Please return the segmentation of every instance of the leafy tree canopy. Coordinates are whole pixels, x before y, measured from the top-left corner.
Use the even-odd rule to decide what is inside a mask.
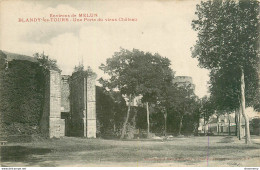
[[[110,89],[118,89],[122,94],[135,96],[142,95],[145,102],[152,102],[156,101],[157,97],[167,85],[170,85],[173,78],[173,73],[169,66],[170,66],[170,62],[168,58],[163,57],[158,54],[153,54],[135,49],[131,51],[121,48],[120,52],[115,52],[112,58],[107,59],[106,65],[102,64],[99,68],[110,76],[110,79],[104,80],[105,79],[100,79],[101,84],[106,87]]]
[[[61,71],[58,66],[57,63],[57,61],[53,59],[50,59],[49,56],[45,55],[44,53],[40,54],[38,53],[36,53],[33,55],[44,69],[52,70]]]
[[[245,75],[245,88],[246,106],[254,106],[255,109],[259,109],[259,75],[258,77],[259,66],[259,2],[255,0],[244,1],[224,0],[215,0],[211,1],[201,2],[201,4],[197,6],[196,14],[198,18],[192,22],[193,29],[198,32],[198,39],[192,52],[192,56],[198,59],[200,67],[210,69],[210,90],[212,98],[215,102],[218,110],[233,110],[239,106],[241,76],[241,72],[243,71]]]

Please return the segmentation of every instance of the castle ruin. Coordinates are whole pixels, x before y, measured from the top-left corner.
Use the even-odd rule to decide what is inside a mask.
[[[95,83],[96,75],[87,75],[82,72],[74,72],[71,76],[67,75],[61,75],[59,71],[50,70],[46,77],[45,93],[45,97],[43,113],[42,118],[40,122],[40,126],[42,134],[47,137],[52,138],[54,137],[59,138],[63,136],[75,136],[91,138],[96,138],[96,90]]]

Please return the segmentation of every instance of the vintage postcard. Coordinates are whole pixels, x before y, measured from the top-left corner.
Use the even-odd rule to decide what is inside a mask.
[[[159,0],[132,1],[102,0],[93,1],[73,0],[0,0],[0,134],[0,161],[2,169],[10,167],[102,167],[252,167],[260,167],[260,58],[259,43],[260,13],[260,4],[258,0],[169,0],[165,1]]]

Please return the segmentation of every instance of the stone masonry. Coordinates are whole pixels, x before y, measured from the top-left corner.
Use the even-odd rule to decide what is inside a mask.
[[[96,76],[86,76],[84,73],[80,72],[74,72],[70,78],[70,103],[71,125],[71,135],[74,136],[79,136],[91,138],[96,138],[96,97],[95,82]]]
[[[71,136],[82,136],[82,137],[86,136],[85,129],[86,131],[86,109],[85,96],[86,94],[84,93],[85,89],[84,84],[85,84],[84,80],[84,76],[78,72],[75,73],[74,72],[70,78],[70,105],[71,123],[71,127],[70,132],[71,130]]]
[[[69,95],[70,95],[69,80],[70,76],[68,75],[62,75],[61,78],[61,112],[70,112],[70,106]]]
[[[87,137],[90,138],[96,138],[96,89],[95,82],[96,76],[88,76],[87,79],[87,113]]]
[[[61,80],[61,76],[59,71],[52,70],[48,70],[46,74],[45,90],[44,103],[42,119],[41,118],[40,125],[41,131],[43,135],[50,138],[57,137],[57,138],[61,137],[65,135],[65,122],[61,117]]]
[[[59,138],[65,136],[75,136],[92,138],[96,138],[96,89],[95,82],[96,76],[88,76],[82,72],[76,72],[71,75],[73,76],[64,75],[62,77],[59,71],[50,70],[46,72],[45,90],[44,101],[43,114],[40,123],[40,128],[43,135],[49,138],[53,138],[54,137]]]

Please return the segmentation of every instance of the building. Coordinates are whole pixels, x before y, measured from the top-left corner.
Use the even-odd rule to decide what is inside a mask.
[[[188,76],[176,76],[173,80],[173,84],[177,84],[179,87],[182,86],[191,86],[192,89],[195,90],[195,85],[193,83],[192,77]]]
[[[230,134],[231,135],[235,135],[236,133],[236,122],[235,113],[230,113],[232,114],[225,114],[217,116],[216,114],[212,115],[209,119],[209,120],[204,122],[204,120],[202,117],[200,120],[198,129],[199,133],[210,133],[214,135],[226,135]],[[253,135],[260,135],[260,125],[259,127],[260,118],[259,114],[248,114],[249,120],[250,129],[250,133]],[[241,116],[241,127],[240,132],[242,137],[246,136],[245,135],[245,121],[242,115]],[[250,107],[245,110],[249,113],[252,111]]]
[[[72,73],[72,76],[68,75],[61,75],[59,71],[50,70],[47,77],[46,85],[47,89],[45,92],[45,98],[43,114],[42,118],[40,123],[41,131],[45,136],[50,138],[54,137],[58,138],[64,136],[78,136],[92,138],[96,138],[96,94],[95,83],[96,75],[88,76],[84,75],[79,72]]]
[[[235,135],[236,133],[236,128],[235,113],[231,113],[233,114],[227,114],[216,116],[218,115],[212,115],[209,119],[209,120],[204,123],[204,119],[202,117],[200,120],[199,127],[198,129],[199,133],[210,133],[213,135]],[[241,119],[241,136],[244,137],[245,135],[245,122],[243,116]]]
[[[57,138],[61,138],[59,137],[65,136],[65,120],[61,118],[61,78],[60,71],[52,70],[46,70],[45,83],[45,89],[43,113],[40,122],[40,130],[43,136],[50,138],[56,137]]]
[[[65,77],[63,81],[64,89],[68,89],[67,86],[69,86],[69,103],[65,102],[63,103],[67,105],[67,106],[63,108],[70,108],[70,112],[69,116],[66,117],[70,123],[69,128],[68,134],[71,136],[78,136],[92,138],[96,138],[96,88],[95,83],[96,75],[87,75],[83,72],[79,71],[78,72],[74,72],[69,78],[69,85],[67,85]],[[63,95],[67,97],[67,95],[65,94]],[[62,92],[66,93],[66,91]]]
[[[39,128],[41,135],[50,138],[54,137],[59,138],[65,136],[79,136],[91,138],[96,138],[96,85],[95,87],[96,78],[96,74],[81,74],[80,71],[76,72],[71,75],[61,75],[61,71],[58,69],[51,69],[47,67],[43,67],[39,64],[37,59],[33,57],[5,52],[0,51],[0,60],[3,61],[0,65],[0,71],[9,71],[18,70],[23,66],[27,66],[33,64],[34,71],[27,71],[25,77],[30,77],[33,81],[27,81],[30,86],[38,88],[38,90],[30,90],[34,94],[30,96],[40,96],[38,101],[31,102],[31,100],[21,98],[24,102],[15,103],[19,108],[22,103],[25,108],[40,108],[33,113],[40,115],[37,118],[37,123],[36,128]],[[15,90],[13,86],[11,86],[7,91]],[[16,79],[12,79],[13,82],[17,83]],[[32,97],[28,99],[36,99]],[[8,68],[9,65],[13,67]],[[25,90],[20,88],[19,88],[19,90]],[[9,86],[5,86],[6,89]],[[8,100],[10,103],[12,100]],[[15,123],[21,123],[16,121]]]

